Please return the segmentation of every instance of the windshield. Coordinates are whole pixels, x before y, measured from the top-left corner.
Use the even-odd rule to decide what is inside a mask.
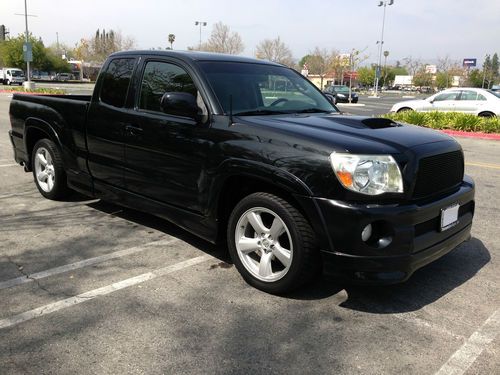
[[[488,92],[494,95],[499,98],[500,98],[500,92],[491,90],[487,90]]]
[[[315,86],[296,72],[284,67],[262,64],[226,62],[203,62],[199,64],[205,73],[225,113],[228,114],[230,109],[230,102],[232,102],[232,111],[234,115],[261,115],[291,113],[337,112],[336,108],[327,100]]]
[[[333,87],[336,92],[343,93],[347,93],[349,92],[349,88],[346,86],[333,86]]]
[[[18,70],[11,70],[11,75],[14,77],[23,77],[24,75],[24,73],[22,71]]]

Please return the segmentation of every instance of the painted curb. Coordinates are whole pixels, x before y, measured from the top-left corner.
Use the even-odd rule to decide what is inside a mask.
[[[357,103],[338,103],[335,105],[340,106],[358,107],[362,107],[366,105],[367,104]]]
[[[480,139],[493,140],[500,141],[500,133],[493,133],[471,132],[459,131],[451,130],[439,130],[442,132],[451,136],[458,137],[471,138]]]

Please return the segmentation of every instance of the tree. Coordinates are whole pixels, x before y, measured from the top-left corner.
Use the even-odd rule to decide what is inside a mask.
[[[207,42],[201,44],[199,50],[204,51],[221,53],[236,54],[240,54],[244,49],[244,45],[242,41],[241,36],[236,32],[231,32],[230,28],[226,25],[221,22],[217,22],[219,23],[214,24],[210,37]]]
[[[33,56],[33,60],[31,64],[32,69],[47,71],[53,71],[66,72],[70,71],[69,64],[59,56],[56,55],[44,46],[43,42],[39,37],[38,39],[31,34],[29,34],[29,40],[32,45]],[[3,61],[6,66],[23,69],[27,66],[23,58],[23,45],[25,41],[25,34],[20,34],[16,37],[0,43],[0,54],[3,58]]]
[[[499,77],[500,73],[499,70],[500,66],[499,62],[499,58],[497,53],[494,53],[494,54],[491,60],[491,65],[492,79],[493,81],[497,81]]]
[[[293,66],[293,60],[292,53],[288,46],[282,41],[279,36],[275,39],[266,39],[260,42],[257,46],[256,57],[260,59],[263,59],[275,62],[289,66]]]
[[[364,86],[368,86],[372,85],[375,79],[375,69],[372,67],[363,67],[358,69],[358,81]]]
[[[323,88],[323,82],[324,78],[331,69],[332,71],[333,62],[334,58],[338,55],[335,51],[328,52],[330,51],[316,47],[314,51],[309,54],[304,58],[300,61],[304,60],[303,63],[306,64],[310,74],[315,74],[320,76],[321,83],[320,81],[321,88]]]
[[[474,69],[469,72],[469,74],[467,80],[467,86],[474,87],[482,87],[483,81],[483,72],[482,72],[478,69]]]
[[[424,86],[432,86],[433,80],[432,82],[433,75],[430,73],[426,72],[425,67],[421,67],[413,76],[413,85],[421,87]]]
[[[422,66],[422,64],[420,60],[419,59],[415,59],[411,56],[410,56],[403,59],[406,68],[410,75],[414,76],[419,70]]]
[[[118,51],[134,49],[135,45],[135,41],[130,37],[123,36],[121,32],[112,30],[106,32],[103,28],[102,32],[98,29],[93,37],[86,38],[82,38],[79,43],[75,46],[75,56],[80,60],[97,62],[98,63],[103,62],[111,54]]]
[[[174,34],[169,34],[168,37],[168,41],[170,44],[170,49],[173,49],[173,44],[175,40],[175,38],[176,38]]]

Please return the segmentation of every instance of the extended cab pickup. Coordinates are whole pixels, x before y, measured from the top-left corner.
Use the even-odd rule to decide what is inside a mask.
[[[474,211],[474,183],[464,172],[464,157],[460,145],[450,137],[435,131],[382,119],[343,115],[315,86],[295,71],[277,64],[246,58],[205,53],[148,51],[116,53],[110,56],[101,71],[92,96],[48,96],[14,95],[10,108],[11,137],[16,161],[32,172],[40,194],[50,199],[60,199],[71,190],[160,216],[211,242],[227,242],[232,261],[248,284],[272,293],[282,293],[300,286],[317,274],[321,267],[325,273],[365,282],[390,283],[405,281],[417,269],[444,255],[469,238]]]

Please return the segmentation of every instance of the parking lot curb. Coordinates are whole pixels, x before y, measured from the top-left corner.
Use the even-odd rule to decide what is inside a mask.
[[[59,94],[55,94],[39,92],[29,92],[10,90],[0,90],[0,93],[13,94],[21,94],[40,95],[61,95]]]
[[[441,132],[445,133],[451,136],[458,137],[472,138],[479,139],[493,140],[500,141],[500,134],[498,133],[493,133],[471,132],[459,131],[451,130],[441,130]]]

